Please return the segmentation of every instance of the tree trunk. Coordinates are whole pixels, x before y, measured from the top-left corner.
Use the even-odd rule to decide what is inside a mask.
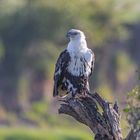
[[[120,127],[120,115],[118,111],[118,106],[116,102],[112,108],[112,105],[100,97],[98,93],[90,94],[92,93],[88,93],[84,95],[78,95],[78,93],[76,97],[72,97],[68,99],[62,100],[61,101],[62,103],[60,108],[59,111],[60,115],[62,113],[69,115],[73,117],[78,121],[88,126],[92,131],[95,135],[95,140],[122,140],[122,135]],[[99,111],[99,105],[102,109],[102,111]]]

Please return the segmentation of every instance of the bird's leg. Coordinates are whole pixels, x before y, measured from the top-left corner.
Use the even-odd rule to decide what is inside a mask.
[[[90,92],[86,90],[88,89],[84,90],[83,91],[83,92],[78,94],[79,97],[86,98],[88,93]]]
[[[83,98],[87,96],[83,93],[78,93],[74,95],[74,98],[78,98],[79,100],[79,98]]]
[[[61,98],[60,101],[67,101],[72,98],[74,98],[72,94],[73,93],[67,93],[65,96],[61,97],[59,98]]]

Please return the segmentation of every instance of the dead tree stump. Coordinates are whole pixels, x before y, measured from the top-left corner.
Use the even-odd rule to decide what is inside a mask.
[[[73,98],[73,97],[66,100],[61,100],[61,105],[59,109],[59,113],[62,114],[62,113],[65,114],[69,115],[73,117],[78,121],[88,126],[92,131],[95,135],[95,140],[122,140],[122,135],[120,127],[120,116],[117,103],[116,103],[113,105],[106,101],[97,93],[91,94],[92,93],[87,93],[84,95],[77,95],[77,96]]]

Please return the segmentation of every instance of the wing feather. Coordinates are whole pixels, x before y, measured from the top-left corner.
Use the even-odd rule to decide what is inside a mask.
[[[59,56],[57,62],[56,63],[54,77],[54,85],[53,92],[53,96],[57,96],[58,94],[58,88],[62,83],[62,79],[63,81],[65,71],[68,65],[68,63],[70,60],[70,56],[67,50],[64,50]]]
[[[92,56],[91,69],[91,73],[90,76],[93,72],[95,60],[95,56],[92,50],[90,50],[90,51],[92,55]]]

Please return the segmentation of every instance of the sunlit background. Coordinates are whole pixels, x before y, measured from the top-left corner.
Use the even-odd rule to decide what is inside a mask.
[[[102,95],[103,97],[111,102],[118,101],[122,114],[122,128],[124,137],[128,131],[128,125],[125,119],[125,113],[122,111],[126,104],[126,95],[138,82],[138,75],[137,71],[140,66],[140,4],[139,0],[0,0],[0,140],[92,140],[93,138],[91,131],[86,127],[80,124],[70,117],[63,115],[58,115],[57,111],[59,104],[56,100],[52,98],[53,78],[54,69],[56,60],[60,53],[67,45],[68,41],[65,37],[66,32],[71,28],[75,28],[84,31],[89,48],[90,48],[94,51],[96,58],[95,68],[92,76],[90,79],[90,84],[92,91],[96,91]]]

